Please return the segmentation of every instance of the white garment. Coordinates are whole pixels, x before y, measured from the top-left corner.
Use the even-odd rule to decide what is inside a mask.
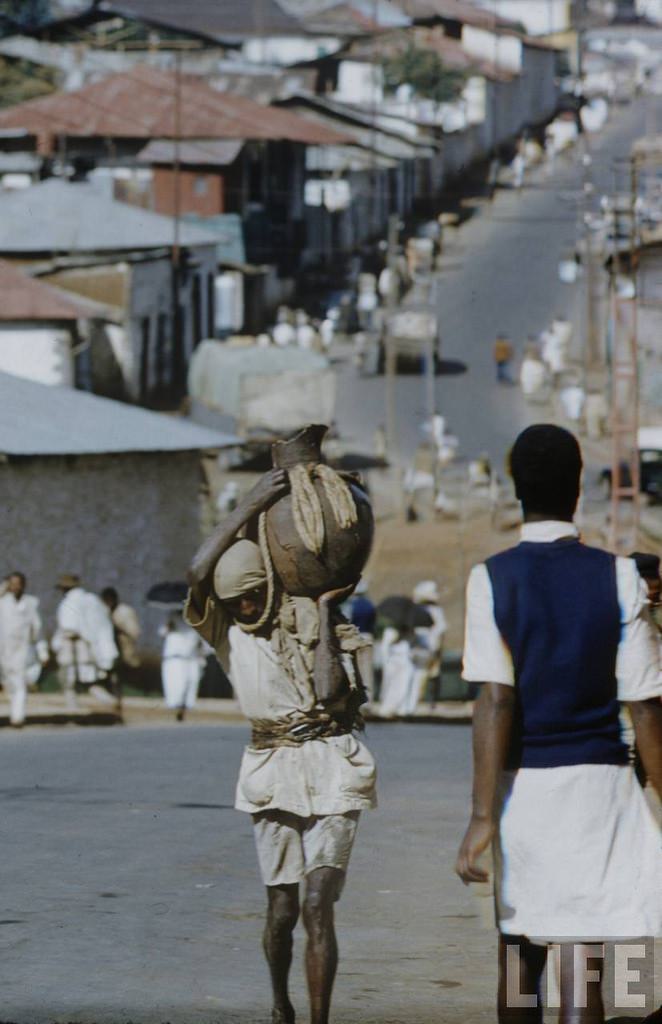
[[[172,626],[165,628],[161,670],[164,698],[167,707],[174,709],[185,707],[192,708],[196,703],[200,680],[204,669],[205,659],[201,642],[196,632],[181,619]]]
[[[280,322],[274,326],[271,333],[275,344],[281,347],[295,344],[296,340],[296,332],[294,327],[288,322]]]
[[[383,670],[380,700],[380,710],[383,717],[405,716],[413,714],[418,704],[420,683],[420,676],[413,658],[411,644],[406,640],[401,640],[397,631],[390,626],[384,631],[381,655]]]
[[[375,806],[375,765],[372,756],[365,746],[351,734],[312,740],[295,747],[286,746],[264,750],[247,747],[244,753],[237,786],[235,807],[250,812],[276,808],[303,816],[338,814]],[[299,714],[310,712],[317,701],[309,681],[296,679],[284,671],[268,639],[245,634],[237,625],[229,629],[230,655],[230,677],[242,711],[247,718],[254,720],[278,721],[289,717],[295,722]],[[344,667],[350,675],[353,670],[351,659],[345,656]]]
[[[65,593],[57,609],[56,618],[57,627],[52,639],[52,645],[59,665],[66,672],[66,681],[71,684],[77,681],[86,684],[95,683],[101,673],[109,673],[119,655],[109,610],[98,596],[78,586]]]
[[[544,385],[545,381],[545,366],[543,362],[536,357],[530,356],[525,356],[520,369],[520,385],[524,396],[527,397],[534,395],[540,391]]]
[[[584,389],[578,385],[568,385],[559,392],[559,399],[564,415],[569,419],[575,422],[579,421],[581,417],[584,405],[585,393]]]
[[[538,769],[523,768],[504,776],[504,798],[495,853],[498,926],[505,934],[522,934],[542,942],[558,938],[594,939],[662,934],[662,843],[642,791],[629,767],[605,764],[568,766]],[[619,700],[636,701],[662,695],[659,652],[648,609],[646,589],[631,559],[617,558],[616,571],[622,630],[616,665]],[[512,657],[496,625],[491,584],[485,564],[472,568],[468,583],[463,677],[468,681],[515,685]],[[549,521],[524,524],[521,534],[522,541],[549,542],[578,534],[575,527],[568,523]]]
[[[39,600],[35,597],[24,593],[18,601],[13,594],[7,592],[0,596],[0,675],[3,687],[9,696],[10,704],[10,721],[14,724],[21,724],[25,718],[26,697],[28,682],[37,675],[38,661],[45,662],[48,657],[48,648],[42,636],[42,626],[39,610]]]

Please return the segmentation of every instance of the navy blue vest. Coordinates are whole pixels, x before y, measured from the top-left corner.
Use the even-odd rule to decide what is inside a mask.
[[[550,543],[524,542],[486,561],[492,587],[496,624],[513,657],[518,704],[518,748],[513,761],[522,767],[539,768],[581,764],[627,764],[628,751],[621,738],[615,669],[621,630],[615,558],[606,552],[585,545],[573,538]]]

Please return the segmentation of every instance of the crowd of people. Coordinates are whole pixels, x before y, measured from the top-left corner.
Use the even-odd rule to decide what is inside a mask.
[[[125,687],[139,685],[142,661],[139,646],[142,628],[134,607],[121,600],[115,587],[107,586],[98,594],[85,588],[77,575],[67,573],[60,576],[56,584],[60,597],[50,638],[46,638],[38,598],[27,592],[27,579],[22,571],[8,573],[0,589],[0,682],[9,704],[9,719],[12,727],[20,728],[25,724],[28,693],[34,690],[47,667],[54,666],[67,710],[77,711],[79,693],[87,694],[98,703],[120,709]],[[164,702],[182,720],[186,710],[194,706],[208,653],[196,633],[184,623],[180,610],[173,610],[160,630],[163,641],[161,669]]]

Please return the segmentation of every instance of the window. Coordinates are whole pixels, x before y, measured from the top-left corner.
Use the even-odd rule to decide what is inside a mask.
[[[193,194],[197,197],[202,197],[207,195],[208,191],[208,178],[203,175],[197,175],[193,183]]]

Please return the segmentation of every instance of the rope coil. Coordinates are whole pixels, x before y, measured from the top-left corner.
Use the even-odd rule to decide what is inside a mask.
[[[356,504],[349,486],[332,468],[324,464],[319,464],[310,469],[304,465],[297,465],[288,471],[294,522],[301,541],[310,552],[317,556],[322,552],[326,533],[322,505],[313,480],[319,480],[336,522],[341,529],[349,529],[357,523],[358,515]]]

